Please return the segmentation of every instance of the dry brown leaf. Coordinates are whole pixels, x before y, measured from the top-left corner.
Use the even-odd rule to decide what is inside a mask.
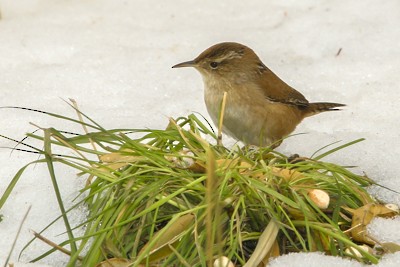
[[[315,230],[311,231],[311,235],[314,237],[309,241],[313,242],[310,244],[310,250],[311,252],[320,251],[318,244],[319,246],[321,244],[325,252],[330,252],[331,250],[332,243],[331,242],[331,237],[322,233],[319,231],[313,231]],[[319,243],[317,244],[316,240]]]
[[[239,159],[237,158],[235,159],[217,159],[216,161],[216,165],[217,169],[224,170],[228,169],[229,168],[235,168],[239,163]]]
[[[396,204],[392,203],[389,203],[385,204],[385,208],[386,206],[387,208],[394,211],[395,212],[399,213],[400,211],[399,206]]]
[[[304,178],[304,176],[301,172],[284,168],[275,167],[271,167],[272,174],[279,177],[283,178],[285,181],[290,182],[288,181],[293,181]]]
[[[242,175],[263,181],[265,180],[266,174],[265,176],[265,171],[255,168],[254,168],[255,166],[245,161],[241,161],[238,166],[240,167],[239,171]]]
[[[344,208],[353,214],[351,228],[350,233],[354,240],[368,244],[374,245],[376,243],[368,236],[367,229],[367,225],[376,217],[386,217],[384,218],[392,217],[398,214],[398,213],[380,204],[375,204],[371,203],[354,210],[348,208]]]
[[[380,244],[383,249],[386,253],[394,253],[400,251],[400,245],[392,242],[388,242]]]
[[[288,210],[287,211],[291,216],[292,217],[297,220],[304,220],[304,212],[297,208],[293,208],[287,205],[283,207],[286,209],[284,210]]]
[[[193,164],[186,169],[188,169],[193,172],[196,173],[206,173],[206,168],[204,163],[199,161],[195,161],[194,164]]]
[[[240,161],[239,158],[234,159],[222,158],[221,159],[217,159],[215,162],[217,171],[218,170],[223,171],[234,168],[239,167],[240,169],[239,168],[240,173],[248,173],[251,169],[253,166],[249,163],[245,161]],[[178,167],[183,167],[197,173],[205,173],[206,171],[206,166],[205,162],[201,162],[196,160],[189,164],[187,162],[184,167],[181,163]],[[174,156],[168,156],[165,158],[171,162],[176,162],[177,158]],[[254,174],[252,174],[253,178]]]
[[[248,162],[244,161],[240,161],[239,165],[242,170],[247,170],[245,169],[249,170],[253,168],[253,165]]]

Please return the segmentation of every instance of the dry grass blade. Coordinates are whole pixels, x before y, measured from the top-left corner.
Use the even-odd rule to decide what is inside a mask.
[[[215,159],[212,153],[209,150],[208,154],[207,169],[206,192],[205,198],[207,207],[206,212],[206,256],[208,260],[208,266],[212,266],[214,250],[213,249],[215,241],[215,237],[213,225],[213,218],[215,213],[216,207],[215,196],[215,192],[214,190],[216,185],[215,166]]]
[[[20,233],[23,225],[30,211],[31,207],[32,206],[29,206],[21,222],[20,223],[18,230],[15,237],[9,253],[5,262],[3,266],[6,267],[7,267],[9,261],[11,257],[12,253],[14,249]]]
[[[276,241],[277,235],[278,235],[279,227],[277,223],[273,220],[271,220],[268,224],[267,226],[260,236],[256,247],[253,253],[250,258],[243,267],[249,267],[258,266],[260,262],[262,262],[265,258],[271,251]]]
[[[139,253],[138,257],[138,261],[142,263],[146,262],[153,263],[162,259],[170,255],[174,251],[170,248],[177,246],[177,243],[182,236],[193,226],[194,222],[194,214],[187,214],[180,216],[176,219],[171,220],[168,225],[167,225],[152,237],[147,244],[145,244]]]
[[[224,92],[221,104],[220,113],[218,123],[218,134],[217,145],[223,146],[222,145],[222,132],[224,116],[226,104],[227,94],[227,92]]]
[[[70,98],[70,101],[74,107],[76,111],[79,121],[83,122],[82,123],[82,127],[85,133],[88,134],[89,132],[87,125],[83,124],[84,120],[81,112],[79,112],[79,108],[77,103],[74,99]],[[95,144],[91,138],[89,138],[90,143],[94,150],[98,150],[97,149],[95,145]]]

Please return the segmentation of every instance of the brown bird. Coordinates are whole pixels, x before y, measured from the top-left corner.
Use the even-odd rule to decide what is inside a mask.
[[[194,67],[201,73],[205,87],[205,101],[208,112],[214,123],[217,124],[220,112],[221,102],[225,91],[227,95],[223,124],[223,132],[249,145],[277,147],[281,143],[283,138],[290,134],[304,118],[326,111],[337,110],[345,104],[323,102],[309,103],[307,99],[299,92],[284,82],[266,66],[262,62],[253,50],[241,44],[232,42],[223,42],[210,47],[193,60],[177,64],[172,68],[185,67]]]

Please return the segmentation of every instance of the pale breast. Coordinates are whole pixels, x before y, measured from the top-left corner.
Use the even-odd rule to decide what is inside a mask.
[[[248,83],[240,85],[238,84],[231,84],[227,81],[217,82],[212,79],[204,79],[205,89],[204,97],[208,112],[215,125],[218,125],[218,120],[221,109],[221,104],[224,92],[228,92],[223,124],[223,131],[229,135],[248,144],[267,146],[273,143],[291,133],[301,120],[297,115],[293,107],[283,104],[269,101],[256,86]]]

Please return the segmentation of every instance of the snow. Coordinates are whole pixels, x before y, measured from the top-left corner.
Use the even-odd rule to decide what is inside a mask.
[[[217,1],[175,0],[171,1],[143,0],[128,1],[124,0],[70,1],[31,0],[27,1],[0,0],[0,106],[24,106],[74,116],[73,112],[62,100],[74,98],[82,110],[106,128],[165,128],[168,116],[174,117],[196,111],[206,115],[200,75],[191,69],[171,69],[172,65],[193,58],[213,44],[223,41],[236,41],[252,47],[268,66],[284,80],[300,91],[311,101],[343,102],[349,104],[345,111],[322,114],[305,120],[297,129],[295,133],[308,133],[288,138],[279,149],[283,153],[310,156],[319,148],[336,141],[348,142],[363,137],[365,141],[332,155],[325,159],[339,164],[360,166],[355,171],[364,171],[378,182],[396,191],[400,191],[399,177],[397,167],[400,150],[400,123],[398,79],[400,63],[400,2],[396,0],[368,0],[346,1],[337,0],[245,1]],[[24,225],[11,260],[16,263],[20,251],[32,236],[28,229],[40,230],[59,214],[50,179],[44,165],[32,165],[23,175],[7,203],[0,212],[5,218],[0,224],[0,265],[7,256],[20,222],[30,204],[32,209]],[[37,113],[0,108],[0,133],[20,140],[26,133],[36,128],[28,123],[33,122],[43,127],[62,127],[61,122]],[[362,266],[358,263],[312,253],[314,254],[290,254],[276,259],[271,266]],[[15,173],[25,164],[38,158],[33,155],[1,149],[0,190],[1,195]],[[72,200],[83,183],[73,171],[57,166],[58,180],[64,200]],[[371,225],[371,231],[380,237],[399,243],[398,220],[379,219]],[[36,241],[23,255],[20,261],[27,261],[48,247]],[[370,189],[384,200],[400,204],[400,195],[378,188]],[[65,232],[61,223],[46,231],[46,237],[57,241],[64,238],[58,234]],[[378,266],[400,266],[400,254],[386,255]],[[59,253],[42,261],[51,266],[63,266],[67,259]],[[13,142],[1,139],[0,146],[14,146]],[[85,215],[76,215],[76,222],[80,222]]]

